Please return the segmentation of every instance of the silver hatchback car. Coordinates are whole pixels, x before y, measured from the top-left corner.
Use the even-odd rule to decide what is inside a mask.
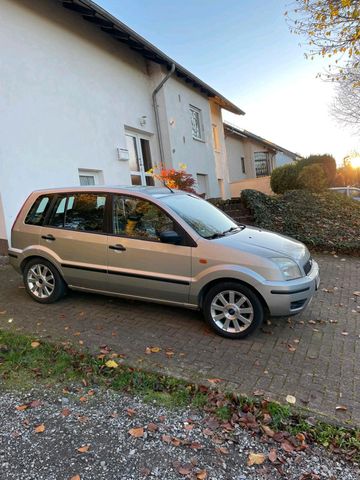
[[[211,204],[190,193],[155,187],[75,187],[37,191],[31,194],[24,204],[13,226],[9,254],[13,266],[23,277],[26,290],[33,299],[42,303],[55,302],[71,289],[168,304],[202,310],[208,323],[218,334],[230,338],[243,338],[260,326],[266,314],[273,316],[287,316],[301,312],[309,303],[319,285],[319,267],[302,243],[287,237],[257,228],[239,225]]]

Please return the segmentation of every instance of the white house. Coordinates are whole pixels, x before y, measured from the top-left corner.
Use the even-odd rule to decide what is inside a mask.
[[[168,167],[178,168],[180,163],[186,163],[188,172],[197,180],[199,192],[211,197],[228,197],[230,193],[221,108],[243,115],[240,109],[132,30],[90,0],[1,0],[0,31],[1,59],[0,94],[0,251],[6,251],[10,229],[19,208],[29,193],[38,188],[84,184],[152,184],[153,180],[146,172],[155,164],[163,163]]]
[[[247,188],[254,188],[269,193],[270,191],[270,175],[274,168],[299,160],[300,156],[253,133],[235,126],[228,123],[224,123],[225,141],[227,156],[228,176],[230,184],[231,196],[238,196],[241,190]]]

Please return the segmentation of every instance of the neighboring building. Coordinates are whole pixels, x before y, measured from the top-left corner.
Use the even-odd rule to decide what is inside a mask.
[[[180,163],[186,163],[188,172],[197,180],[199,192],[209,197],[229,197],[230,194],[221,108],[243,115],[243,111],[90,0],[2,0],[0,22],[1,63],[0,94],[0,250],[5,251],[10,229],[19,208],[29,193],[37,188],[78,185],[109,184],[152,184],[153,178],[146,172],[155,164],[162,162],[168,167],[178,168]]]
[[[271,192],[269,179],[274,168],[296,161],[301,158],[299,155],[270,142],[259,136],[228,123],[224,123],[225,141],[227,155],[228,175],[231,192],[231,196],[238,196],[241,190],[247,188],[254,188],[267,193]]]

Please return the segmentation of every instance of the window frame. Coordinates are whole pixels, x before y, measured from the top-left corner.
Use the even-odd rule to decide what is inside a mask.
[[[55,229],[61,231],[69,231],[79,233],[87,234],[104,235],[108,235],[109,227],[109,217],[108,210],[109,198],[110,194],[107,192],[98,192],[82,190],[78,191],[65,192],[53,194],[53,198],[48,211],[46,215],[42,226],[48,228]],[[65,213],[66,211],[69,197],[77,194],[90,194],[100,196],[105,196],[105,201],[103,222],[102,231],[92,231],[76,230],[64,227],[59,227],[48,224],[52,214],[58,198],[66,198],[65,209]]]
[[[242,156],[241,159],[241,164],[242,174],[245,174],[246,176],[246,168],[245,161],[245,157]]]
[[[23,224],[26,225],[33,227],[43,227],[48,216],[53,207],[53,198],[54,194],[50,193],[48,194],[44,193],[40,193],[40,195],[35,198],[30,207],[27,211],[23,218]],[[30,212],[35,205],[38,200],[46,197],[50,198],[49,199],[49,203],[48,204],[45,208],[45,214],[42,219],[41,223],[37,224],[30,223],[26,222],[26,220],[29,216]]]
[[[129,193],[117,193],[113,192],[108,195],[110,196],[108,208],[109,212],[108,217],[109,215],[108,222],[109,228],[108,235],[113,237],[124,238],[129,240],[133,240],[150,242],[158,244],[162,244],[163,242],[147,238],[142,237],[130,236],[123,234],[114,233],[113,224],[113,214],[114,196],[130,197],[142,201],[146,201],[153,204],[173,221],[175,229],[175,231],[181,235],[183,239],[182,243],[174,246],[197,247],[197,244],[188,232],[184,228],[176,219],[176,218],[160,205],[154,202],[150,199],[142,197]]]
[[[190,114],[191,128],[192,138],[197,141],[201,141],[201,142],[205,143],[204,132],[204,127],[202,115],[202,111],[200,108],[193,106],[195,105],[190,104],[189,107]],[[193,127],[192,122],[192,112],[194,112],[198,114],[199,121],[199,125],[200,137],[194,135]]]

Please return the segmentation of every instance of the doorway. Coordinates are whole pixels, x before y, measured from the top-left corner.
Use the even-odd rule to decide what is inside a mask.
[[[152,176],[148,171],[152,168],[152,164],[150,146],[150,140],[138,134],[128,132],[125,134],[126,138],[126,143],[129,154],[129,165],[132,185],[154,186],[154,180]]]

